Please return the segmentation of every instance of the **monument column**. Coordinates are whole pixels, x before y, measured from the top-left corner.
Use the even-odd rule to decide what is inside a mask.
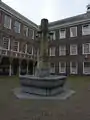
[[[19,59],[19,69],[18,67],[19,71],[19,76],[21,72],[21,65],[22,59]]]
[[[13,58],[9,58],[11,59],[8,61],[10,61],[9,68],[9,76],[13,75],[12,74],[12,64]]]

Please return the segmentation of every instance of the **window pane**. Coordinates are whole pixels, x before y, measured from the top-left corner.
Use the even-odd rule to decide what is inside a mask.
[[[55,56],[55,47],[51,47],[50,50],[50,56]]]
[[[23,33],[24,31],[24,36],[28,36],[28,27],[26,26],[24,26]]]
[[[5,28],[11,29],[11,18],[9,16],[5,15],[4,18],[4,27],[7,27]]]
[[[4,36],[3,41],[3,47],[4,49],[8,49],[9,47],[9,38],[5,38]]]
[[[89,52],[89,43],[85,44],[84,45],[83,47],[85,48],[83,49],[85,54],[88,54]]]
[[[70,45],[70,55],[77,55],[77,45]]]
[[[66,46],[59,46],[59,55],[61,56],[62,55],[66,55]]]
[[[70,37],[76,37],[77,35],[77,27],[71,27],[70,30]]]
[[[14,49],[14,51],[18,51],[19,43],[18,41],[14,41],[13,51]]]
[[[20,33],[20,23],[17,21],[15,21],[14,25],[14,29],[16,33]]]
[[[62,39],[66,37],[66,30],[65,29],[61,29],[60,32],[60,38]]]
[[[90,62],[84,62],[84,67],[90,67]]]
[[[86,25],[88,24],[82,26],[82,35],[86,35],[90,34],[90,24]]]

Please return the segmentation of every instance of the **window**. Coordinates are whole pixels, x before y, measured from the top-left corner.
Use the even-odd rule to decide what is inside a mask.
[[[28,27],[26,26],[25,25],[23,29],[24,35],[25,36],[27,37],[28,35]]]
[[[76,37],[77,35],[77,27],[71,27],[70,30],[70,37]]]
[[[70,62],[70,74],[77,74],[77,63],[75,62]]]
[[[27,44],[24,44],[22,50],[23,53],[27,53]]]
[[[90,74],[90,62],[83,62],[83,74]]]
[[[59,73],[66,73],[66,63],[64,62],[59,62]]]
[[[10,29],[11,29],[11,22],[12,20],[10,19],[12,18],[6,15],[4,17],[4,27]]]
[[[50,56],[55,56],[55,47],[51,47],[50,50]]]
[[[90,43],[86,43],[82,45],[82,53],[85,54],[90,54]]]
[[[9,50],[10,50],[10,39],[5,37],[3,39],[3,48]]]
[[[14,25],[14,29],[16,33],[20,33],[20,26],[21,24],[17,21],[15,21]]]
[[[56,40],[56,32],[54,31],[52,31],[50,32],[54,34],[50,36],[50,40]]]
[[[70,44],[70,55],[77,55],[77,45],[76,44],[72,44],[71,46]]]
[[[59,33],[60,35],[60,39],[66,38],[66,29],[60,29]]]
[[[50,63],[50,73],[55,73],[55,64],[54,63]]]
[[[90,24],[85,24],[87,25],[83,25],[82,28],[82,35],[89,35],[90,33]]]
[[[32,38],[34,41],[34,29],[32,32]]]
[[[14,41],[13,46],[14,44],[13,49],[13,51],[18,51],[19,53],[19,42],[18,41]]]
[[[33,55],[33,47],[28,45],[27,46],[27,53]]]
[[[59,56],[62,56],[66,55],[66,46],[59,46]]]

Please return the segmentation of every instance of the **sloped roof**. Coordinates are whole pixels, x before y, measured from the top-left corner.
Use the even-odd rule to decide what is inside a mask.
[[[10,13],[21,20],[25,22],[29,25],[37,29],[38,29],[38,25],[33,22],[19,13],[7,5],[1,1],[0,2],[0,8],[1,8]]]
[[[76,22],[84,20],[90,19],[90,12],[89,12],[75,16],[64,19],[52,22],[49,23],[49,27],[56,25],[60,25],[68,23]]]

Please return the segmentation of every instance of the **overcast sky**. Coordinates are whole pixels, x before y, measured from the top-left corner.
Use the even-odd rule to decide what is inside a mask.
[[[73,16],[87,12],[86,11],[86,5],[90,3],[90,0],[1,0],[5,3],[17,11],[22,14],[29,19],[37,24],[40,24],[40,20],[43,18],[48,18],[48,19],[50,22],[58,20],[72,16]]]

